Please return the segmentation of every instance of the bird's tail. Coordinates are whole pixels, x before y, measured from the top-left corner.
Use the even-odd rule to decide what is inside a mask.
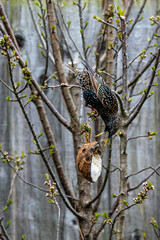
[[[65,64],[65,67],[70,71],[76,75],[76,77],[80,77],[80,73],[72,67],[67,64]]]
[[[96,73],[94,71],[87,61],[83,60],[81,60],[81,62],[88,71],[93,75]]]
[[[98,95],[99,89],[100,86],[103,85],[104,85],[104,81],[103,81],[102,77],[97,74],[88,63],[88,62],[83,60],[82,63],[87,70],[90,76],[91,83],[94,91],[96,95]]]
[[[98,90],[97,82],[95,76],[96,74],[92,68],[88,63],[89,62],[82,60],[84,61],[81,61],[84,66],[87,70],[89,74],[91,82],[93,88],[95,93],[97,94],[97,88]]]

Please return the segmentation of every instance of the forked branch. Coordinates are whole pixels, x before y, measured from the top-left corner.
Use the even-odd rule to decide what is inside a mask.
[[[160,55],[160,49],[159,49],[157,54],[155,64],[152,68],[152,72],[153,70],[151,78],[146,88],[146,90],[142,95],[138,102],[134,108],[136,110],[131,114],[133,115],[130,115],[129,119],[125,122],[125,126],[128,126],[135,118],[138,114],[143,105],[147,98],[150,90],[152,86],[152,84],[154,80],[156,75],[156,71],[158,67]]]

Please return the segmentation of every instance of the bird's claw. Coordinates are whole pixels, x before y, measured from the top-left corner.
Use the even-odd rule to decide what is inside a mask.
[[[98,117],[99,115],[98,111],[95,109],[89,113],[93,114],[94,117]]]

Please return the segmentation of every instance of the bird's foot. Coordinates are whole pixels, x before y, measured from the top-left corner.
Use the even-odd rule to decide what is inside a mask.
[[[99,112],[95,109],[93,109],[90,113],[94,115],[94,117],[98,117],[99,116]]]
[[[109,139],[107,138],[105,143],[104,146],[106,146],[109,141]]]
[[[89,108],[93,111],[89,112],[92,113],[90,114],[95,113],[94,115],[95,117],[99,116],[99,112],[97,111],[98,110],[89,105],[84,106],[88,108]]]

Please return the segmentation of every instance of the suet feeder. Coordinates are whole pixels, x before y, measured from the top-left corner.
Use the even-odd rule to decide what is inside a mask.
[[[77,157],[76,161],[77,163],[77,167],[80,172],[83,176],[84,178],[91,182],[96,182],[100,175],[101,175],[102,167],[102,153],[100,144],[98,142],[94,141],[94,142],[83,144],[83,145],[79,151]]]

